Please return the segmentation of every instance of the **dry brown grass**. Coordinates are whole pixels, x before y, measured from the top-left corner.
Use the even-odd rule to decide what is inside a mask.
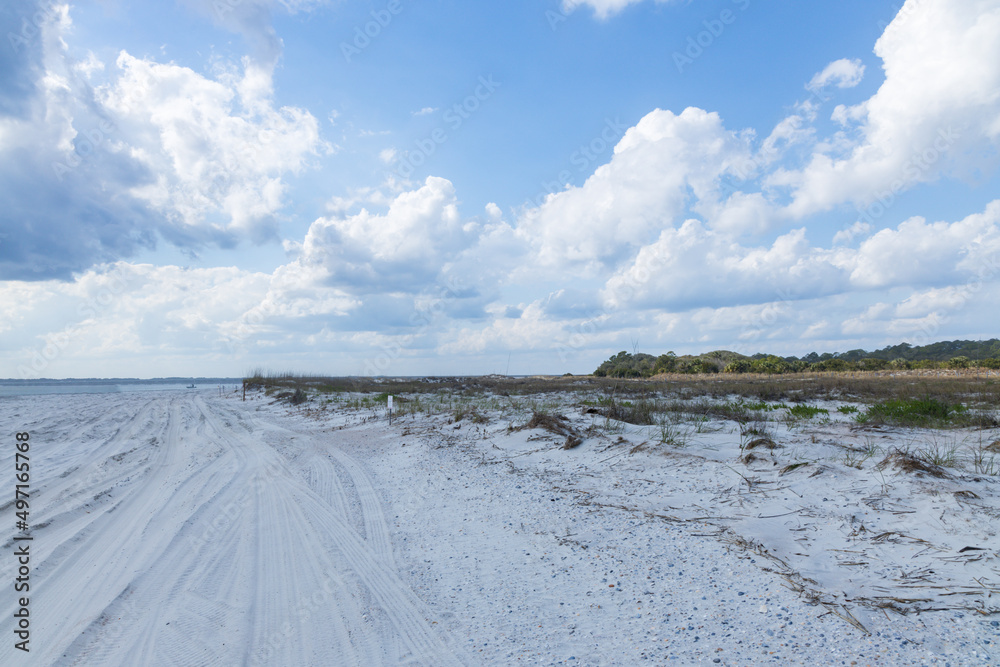
[[[534,412],[530,421],[521,428],[528,429],[533,429],[540,428],[554,434],[566,437],[561,449],[572,449],[582,444],[583,438],[579,432],[570,425],[568,418],[563,415],[557,414],[552,415],[538,412]]]
[[[771,450],[778,448],[780,446],[775,441],[768,437],[761,437],[752,440],[745,445],[744,445],[743,449],[749,451],[761,446]]]
[[[936,370],[932,371],[899,371],[790,374],[786,375],[717,374],[703,375],[663,375],[648,379],[621,379],[590,376],[551,376],[509,377],[505,376],[401,378],[274,376],[257,375],[243,379],[247,388],[305,389],[321,393],[353,392],[357,393],[430,394],[442,392],[472,396],[488,393],[500,396],[524,396],[566,392],[588,394],[600,393],[620,399],[666,398],[689,399],[703,397],[722,399],[735,396],[772,402],[780,401],[841,400],[872,402],[919,397],[993,410],[1000,404],[1000,372]]]
[[[910,452],[896,449],[889,453],[876,467],[880,471],[890,466],[902,471],[921,476],[925,474],[937,478],[945,478],[950,475],[940,466],[934,464]]]

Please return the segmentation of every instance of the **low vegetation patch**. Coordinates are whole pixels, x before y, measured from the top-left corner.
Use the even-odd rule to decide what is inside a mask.
[[[875,467],[879,470],[883,470],[889,466],[905,472],[912,473],[918,476],[928,475],[937,478],[944,478],[949,477],[944,468],[931,462],[916,454],[905,450],[894,449]]]
[[[886,424],[902,426],[924,426],[947,425],[953,422],[956,418],[966,414],[967,410],[962,404],[952,404],[932,398],[921,399],[896,399],[877,403],[867,408],[865,412],[858,415],[856,419],[859,423],[868,424]]]
[[[819,414],[824,414],[829,415],[829,411],[825,408],[821,408],[804,404],[800,404],[787,408],[790,415],[797,418],[804,419],[810,419]]]
[[[609,419],[637,425],[652,425],[656,423],[656,414],[665,410],[656,400],[649,398],[641,398],[634,400],[620,400],[612,396],[601,399],[595,411]]]
[[[461,405],[456,407],[453,416],[453,421],[458,422],[467,419],[472,422],[478,424],[486,423],[489,419],[480,412],[476,406],[472,405]]]
[[[582,444],[583,438],[579,432],[574,429],[570,423],[568,418],[560,414],[551,414],[534,412],[531,419],[521,428],[528,429],[534,429],[539,428],[560,436],[565,436],[566,439],[562,445],[562,449],[572,449]]]
[[[748,451],[759,447],[763,447],[772,450],[778,448],[779,446],[775,441],[767,437],[760,437],[749,441],[744,445],[743,449]]]
[[[308,396],[301,388],[297,388],[293,391],[279,392],[274,394],[274,398],[279,401],[286,401],[293,405],[300,405],[308,400]]]

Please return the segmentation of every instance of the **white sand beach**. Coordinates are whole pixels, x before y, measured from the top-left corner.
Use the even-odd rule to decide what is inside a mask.
[[[668,443],[657,428],[610,424],[571,402],[552,410],[583,442],[563,450],[564,435],[524,426],[526,415],[498,412],[481,418],[408,414],[388,425],[383,410],[339,408],[312,400],[297,408],[256,393],[220,398],[217,389],[0,398],[2,433],[31,433],[30,654],[15,649],[16,575],[12,445],[0,454],[5,483],[0,558],[0,665],[634,665],[638,664],[985,665],[1000,662],[1000,477],[950,467],[941,478],[850,457],[850,451],[888,451],[927,436],[902,429],[855,431],[841,418],[773,426],[776,448],[761,447],[752,461],[741,461],[741,435],[730,421],[679,425]],[[974,434],[948,431],[932,435],[961,453]]]

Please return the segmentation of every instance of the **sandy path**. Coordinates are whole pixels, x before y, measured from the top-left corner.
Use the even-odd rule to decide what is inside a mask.
[[[18,430],[30,428],[36,464],[32,492],[32,652],[27,657],[8,641],[0,642],[0,665],[205,665],[462,664],[430,612],[396,572],[388,525],[372,482],[352,458],[310,435],[283,430],[254,416],[246,405],[194,394],[15,399],[5,402],[0,420]],[[14,596],[0,597],[0,636],[12,637]],[[9,579],[13,529],[2,534],[4,578]],[[295,437],[297,447],[283,456],[281,442]],[[13,468],[7,451],[0,465]]]

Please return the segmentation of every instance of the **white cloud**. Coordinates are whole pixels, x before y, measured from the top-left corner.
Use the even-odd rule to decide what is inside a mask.
[[[875,52],[882,60],[886,79],[875,95],[856,107],[835,110],[834,119],[842,123],[861,121],[860,138],[843,158],[817,152],[801,172],[776,174],[771,184],[790,184],[795,190],[787,211],[798,219],[848,201],[862,206],[887,193],[897,193],[921,182],[935,181],[942,173],[970,171],[979,165],[971,153],[986,153],[995,165],[1000,131],[1000,39],[1000,7],[996,0],[909,0],[875,45]],[[853,81],[832,74],[828,81]]]
[[[859,59],[841,59],[831,63],[823,70],[815,75],[806,87],[810,90],[818,91],[832,84],[841,89],[856,87],[864,77],[865,67]]]
[[[460,354],[480,354],[492,349],[509,350],[533,350],[541,347],[550,347],[554,342],[567,338],[566,323],[552,318],[547,315],[541,303],[536,301],[525,307],[517,318],[506,318],[502,312],[485,327],[458,327],[446,334],[438,348],[438,352],[443,355]]]
[[[421,290],[428,282],[433,282],[447,261],[470,243],[459,216],[453,185],[445,179],[429,177],[423,187],[415,191],[401,193],[390,203],[387,213],[379,215],[364,209],[353,215],[319,219],[312,223],[301,247],[298,261],[304,266],[322,267],[330,284],[347,285],[360,293],[383,290],[408,292]]]
[[[870,233],[873,227],[870,224],[860,221],[855,221],[849,228],[838,231],[833,238],[834,245],[845,244],[849,244],[855,237],[866,235]]]
[[[339,193],[299,241],[285,241],[291,259],[267,274],[228,268],[191,270],[126,264],[90,268],[94,262],[125,257],[163,235],[184,247],[274,237],[287,198],[287,175],[299,173],[326,149],[311,113],[275,103],[271,62],[259,58],[211,75],[122,53],[116,70],[90,54],[78,64],[67,57],[68,12],[46,28],[40,57],[23,68],[41,73],[19,106],[8,90],[0,91],[2,109],[20,109],[0,117],[0,194],[6,205],[0,262],[6,276],[21,276],[27,266],[41,267],[34,278],[73,278],[72,282],[0,283],[0,342],[65,334],[87,354],[139,358],[186,349],[231,354],[233,346],[292,350],[309,346],[405,342],[422,355],[483,354],[499,349],[546,351],[566,345],[581,353],[616,346],[626,331],[671,348],[742,347],[782,351],[806,341],[812,346],[943,332],[979,321],[989,331],[1000,272],[1000,201],[957,222],[930,222],[918,216],[886,230],[861,221],[836,233],[830,248],[813,245],[824,219],[799,220],[847,202],[862,204],[881,193],[975,167],[970,146],[994,160],[1000,131],[1000,8],[997,1],[909,1],[875,48],[885,67],[885,82],[870,100],[831,112],[841,131],[817,138],[818,102],[800,103],[759,143],[751,131],[728,130],[719,115],[691,107],[679,114],[657,109],[623,132],[611,158],[579,186],[554,193],[507,224],[501,208],[491,201],[473,219],[462,219],[454,185],[433,176],[411,191],[399,180]],[[859,61],[840,60],[815,75],[808,87],[829,90],[857,85],[865,70]],[[256,0],[239,21],[274,51],[268,14],[278,4]],[[632,1],[566,0],[568,11],[586,5],[604,19]],[[85,159],[57,178],[51,167],[82,153]],[[29,346],[3,358],[20,360],[38,349]],[[287,1],[288,10],[306,10],[318,3]],[[116,270],[132,281],[114,292]],[[386,163],[398,157],[389,147],[377,155]]]
[[[770,134],[762,143],[757,160],[762,167],[777,161],[788,148],[813,140],[816,131],[809,123],[814,119],[814,113],[809,109],[803,109],[802,113],[790,115],[777,124]]]
[[[155,244],[154,230],[165,221],[128,194],[129,188],[149,180],[149,174],[129,155],[111,150],[121,135],[112,115],[93,100],[94,92],[87,78],[97,67],[90,55],[82,66],[69,57],[64,37],[72,25],[67,4],[37,12],[41,20],[37,45],[14,51],[19,60],[12,85],[0,91],[0,198],[4,203],[0,218],[6,238],[0,239],[0,277],[36,279],[66,277],[97,262],[114,260]],[[18,86],[15,79],[30,73],[30,85]]]
[[[769,302],[779,299],[799,299],[840,292],[847,287],[846,274],[836,265],[841,261],[829,253],[809,246],[803,228],[778,237],[769,247],[745,247],[736,243],[729,235],[707,229],[697,220],[689,220],[678,229],[665,229],[655,242],[641,249],[633,262],[609,279],[602,295],[607,305],[681,311],[706,306],[716,307],[728,305]]]
[[[228,70],[213,80],[179,65],[161,64],[122,52],[113,71],[94,76],[104,66],[91,52],[81,64],[73,60],[63,39],[72,26],[67,5],[42,25],[39,51],[25,50],[22,70],[35,73],[39,85],[21,90],[23,113],[0,115],[0,195],[6,204],[0,218],[11,239],[0,245],[0,276],[65,278],[98,262],[118,261],[156,244],[158,235],[186,249],[213,242],[228,246],[247,238],[258,241],[276,238],[277,220],[284,201],[286,175],[304,170],[310,157],[326,149],[319,138],[316,120],[307,112],[291,107],[274,108],[270,70],[246,60],[241,70]],[[96,88],[90,78],[102,80]]]
[[[866,117],[867,111],[864,105],[847,106],[839,103],[831,114],[831,119],[843,126],[846,127],[862,122]]]
[[[628,130],[616,146],[610,162],[597,168],[582,186],[549,195],[541,206],[525,211],[518,224],[518,232],[536,247],[540,266],[591,271],[594,267],[613,265],[656,238],[661,230],[674,224],[683,213],[691,192],[698,198],[711,198],[718,189],[718,177],[748,159],[746,143],[734,134],[725,130],[718,115],[689,107],[680,116],[664,110],[653,111]]]
[[[122,75],[111,85],[100,91],[101,101],[118,120],[121,135],[114,148],[131,156],[156,176],[156,181],[132,188],[132,193],[174,222],[174,233],[181,238],[202,238],[206,233],[222,239],[246,236],[258,240],[276,237],[278,211],[282,208],[285,189],[282,174],[304,170],[308,158],[323,149],[316,119],[306,111],[291,107],[274,108],[270,100],[272,79],[266,70],[245,61],[243,75],[211,80],[183,67],[142,60],[123,52],[116,61]]]
[[[864,241],[859,247],[851,275],[851,282],[858,287],[884,287],[896,285],[939,285],[965,280],[972,276],[997,277],[997,264],[1000,259],[1000,200],[990,203],[983,213],[972,215],[955,223],[939,222],[929,224],[922,218],[913,218],[903,222],[895,229],[883,229]]]
[[[805,300],[860,290],[906,288],[976,283],[1000,279],[1000,199],[989,204],[983,212],[953,223],[941,222],[928,224],[921,218],[908,219],[894,229],[884,229],[865,239],[856,249],[845,247],[827,249],[810,246],[802,228],[780,236],[769,246],[749,247],[738,244],[730,234],[709,229],[692,219],[677,229],[665,229],[658,240],[642,248],[632,262],[609,278],[602,293],[605,304],[646,309],[687,310],[701,306],[765,303],[775,300]],[[849,231],[851,238],[869,232],[865,226],[856,226]]]
[[[95,267],[77,276],[73,282],[53,281],[24,282],[10,281],[0,283],[0,303],[14,293],[28,298],[19,302],[22,320],[19,346],[4,340],[6,376],[21,377],[27,369],[29,377],[56,377],[72,373],[72,359],[134,359],[142,355],[167,355],[224,353],[232,351],[225,343],[225,334],[242,315],[264,296],[269,280],[267,275],[228,268],[186,270],[175,266],[156,266],[118,262]]]
[[[856,339],[896,342],[900,337],[939,337],[973,323],[988,331],[993,311],[971,306],[996,300],[1000,275],[1000,199],[980,213],[952,223],[928,223],[916,218],[867,238],[858,248],[821,249],[809,245],[803,230],[792,231],[763,246],[739,245],[727,234],[690,220],[640,250],[634,262],[612,275],[598,299],[581,283],[579,289],[562,288],[524,302],[502,293],[510,262],[525,255],[512,229],[501,221],[472,229],[458,217],[453,187],[442,179],[430,179],[420,189],[398,195],[383,214],[359,213],[316,222],[291,261],[269,274],[228,268],[197,269],[117,263],[88,270],[72,281],[0,282],[0,314],[8,326],[0,331],[1,360],[8,376],[20,376],[19,367],[41,364],[37,375],[68,375],[76,363],[203,356],[230,363],[266,349],[284,355],[335,344],[356,353],[367,346],[359,332],[379,332],[387,346],[405,343],[409,354],[427,357],[487,354],[490,350],[549,351],[539,362],[565,364],[573,371],[590,350],[618,347],[623,330],[642,333],[644,345],[677,350],[722,347],[750,354],[760,350],[803,353],[803,340],[810,346],[857,347]],[[348,355],[339,360],[341,372],[360,372],[360,362]]]
[[[769,230],[776,217],[776,207],[772,204],[760,193],[750,193],[736,192],[731,195],[719,206],[712,206],[702,203],[698,206],[697,210],[705,215],[711,222],[712,228],[725,232],[738,235],[749,233],[754,234],[760,234]]]
[[[577,7],[588,6],[592,8],[596,17],[603,20],[619,12],[630,5],[642,2],[644,0],[563,0],[563,11],[567,13],[574,11]],[[672,0],[655,0],[659,4],[669,2]]]

